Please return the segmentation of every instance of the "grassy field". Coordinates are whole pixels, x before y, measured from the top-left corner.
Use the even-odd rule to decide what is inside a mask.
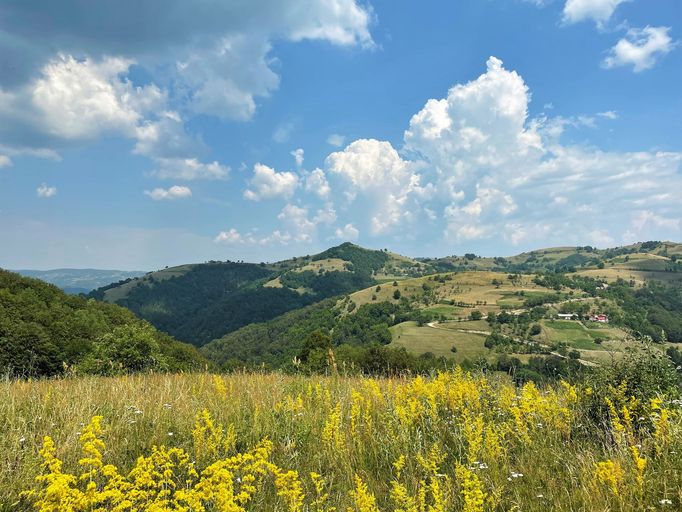
[[[617,328],[605,327],[598,324],[590,323],[587,326],[580,322],[576,321],[552,320],[546,320],[541,323],[542,331],[539,339],[548,344],[559,342],[564,342],[576,349],[591,350],[600,350],[600,345],[594,342],[596,340],[621,340],[627,335],[621,330]]]
[[[664,400],[651,405],[626,402],[611,414],[611,425],[590,421],[586,409],[598,398],[591,389],[566,385],[538,390],[531,383],[519,390],[502,379],[454,372],[431,379],[392,378],[386,379],[287,376],[279,374],[169,375],[29,381],[3,381],[0,385],[0,511],[48,511],[133,510],[342,512],[454,511],[477,512],[498,510],[577,511],[681,510],[682,496],[682,420],[679,407]],[[634,429],[629,419],[632,414],[646,418]]]
[[[414,322],[404,322],[390,328],[394,339],[390,346],[399,347],[405,347],[408,351],[418,354],[430,352],[437,356],[444,356],[459,361],[466,359],[473,360],[480,356],[485,355],[490,351],[483,346],[485,335],[467,333],[425,326],[420,327]],[[458,350],[454,353],[450,350],[453,346]]]
[[[401,296],[418,298],[426,293],[430,293],[439,307],[445,302],[463,303],[469,306],[460,311],[466,315],[473,307],[485,313],[490,311],[499,312],[502,306],[509,307],[521,306],[525,297],[517,294],[523,292],[526,297],[536,295],[555,294],[553,290],[536,285],[532,282],[533,276],[527,275],[520,276],[516,281],[508,280],[506,274],[487,271],[440,273],[445,282],[440,282],[431,276],[397,280],[383,283],[378,288],[374,286],[351,294],[351,299],[359,306],[370,302],[395,301],[393,295],[396,290],[400,291]]]

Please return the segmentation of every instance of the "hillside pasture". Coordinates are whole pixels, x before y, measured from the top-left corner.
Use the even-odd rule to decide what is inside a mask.
[[[437,327],[419,326],[414,322],[410,321],[391,327],[393,340],[390,346],[395,347],[405,347],[410,353],[421,354],[429,352],[439,357],[443,356],[459,362],[465,359],[473,360],[481,356],[485,356],[489,351],[484,347],[485,335],[462,332]],[[453,346],[458,350],[454,353],[450,350]]]

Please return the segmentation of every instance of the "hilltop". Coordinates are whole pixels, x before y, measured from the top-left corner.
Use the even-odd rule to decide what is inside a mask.
[[[318,254],[299,257],[273,263],[211,262],[178,266],[151,272],[141,277],[121,281],[91,292],[90,297],[125,306],[160,329],[184,341],[200,345],[246,325],[269,320],[289,311],[307,306],[329,297],[350,293],[374,284],[377,279],[397,275],[402,277],[429,271],[428,267],[418,262],[382,251],[366,249],[350,243],[345,243]]]

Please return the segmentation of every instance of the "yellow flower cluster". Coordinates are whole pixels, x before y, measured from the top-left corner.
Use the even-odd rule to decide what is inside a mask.
[[[459,369],[426,378],[363,379],[244,376],[239,383],[262,379],[246,392],[228,376],[201,376],[191,385],[198,398],[210,394],[216,398],[211,408],[195,407],[188,415],[187,427],[174,428],[173,446],[149,443],[145,454],[118,467],[107,462],[117,446],[107,447],[111,420],[95,415],[79,436],[79,455],[64,456],[51,437],[45,437],[40,452],[43,468],[32,489],[23,493],[24,502],[41,512],[226,511],[279,510],[293,512],[478,512],[507,509],[547,510],[556,508],[552,494],[566,499],[564,490],[553,486],[554,471],[565,471],[575,489],[585,490],[562,510],[595,509],[638,509],[658,488],[653,474],[679,445],[682,415],[663,398],[642,402],[625,395],[625,387],[615,386],[598,404],[607,414],[602,424],[590,423],[588,408],[596,398],[596,391],[567,383],[543,389],[531,383],[518,387],[506,380],[467,373]],[[263,382],[270,384],[273,393],[262,393]],[[564,448],[575,456],[564,460]],[[657,499],[669,500],[667,493]]]

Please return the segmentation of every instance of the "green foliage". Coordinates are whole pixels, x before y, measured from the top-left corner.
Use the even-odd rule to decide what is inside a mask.
[[[636,335],[647,336],[656,341],[682,342],[682,289],[669,287],[653,282],[642,288],[635,290],[624,281],[620,280],[599,294],[602,296],[614,300],[623,312],[610,317],[611,322],[621,324],[633,330]]]
[[[368,274],[360,272],[334,271],[325,272],[320,274],[307,270],[302,272],[292,271],[286,273],[280,276],[280,282],[285,286],[294,289],[303,288],[310,291],[321,299],[344,294],[371,286],[375,282]]]
[[[329,249],[313,257],[313,261],[334,258],[343,259],[352,263],[354,272],[361,275],[370,276],[376,271],[382,268],[389,259],[389,255],[382,251],[369,250],[347,242]]]
[[[153,369],[189,369],[203,366],[205,361],[195,350],[157,331],[124,308],[81,297],[67,295],[56,287],[34,279],[24,278],[16,274],[0,270],[0,371],[16,375],[48,376],[63,373],[67,367],[77,368],[96,353],[103,364],[124,365],[123,369],[134,371],[140,360],[132,357],[136,349],[141,354],[146,353],[164,364]],[[132,367],[126,369],[125,354],[131,355]],[[107,352],[109,343],[118,347]],[[142,346],[147,344],[154,349],[149,351]]]

